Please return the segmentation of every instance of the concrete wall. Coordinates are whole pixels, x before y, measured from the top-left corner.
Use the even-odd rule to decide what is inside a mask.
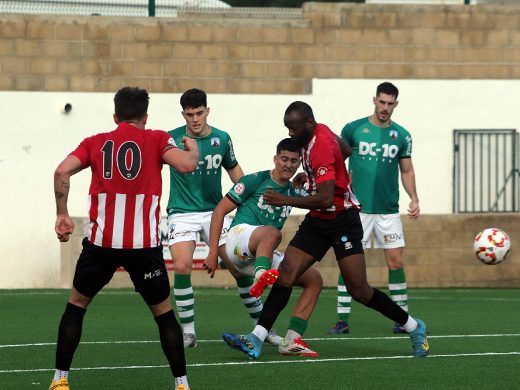
[[[293,100],[306,100],[314,107],[317,119],[338,132],[347,121],[370,114],[375,85],[384,80],[392,80],[401,88],[400,105],[393,118],[409,129],[414,137],[414,158],[423,213],[446,214],[451,213],[451,194],[452,128],[517,128],[520,121],[515,95],[520,79],[520,6],[411,6],[307,3],[301,11],[254,14],[232,11],[186,14],[178,18],[126,18],[55,16],[0,14],[0,102],[5,125],[0,128],[0,172],[3,188],[0,194],[1,233],[4,241],[0,249],[0,288],[57,286],[60,273],[60,247],[53,235],[54,203],[52,192],[52,170],[85,136],[112,128],[112,99],[114,91],[126,84],[148,88],[152,94],[149,125],[153,128],[172,128],[182,123],[177,99],[185,89],[195,86],[206,89],[210,93],[211,123],[230,132],[236,145],[237,154],[246,173],[269,167],[275,145],[286,133],[281,120],[285,107]],[[84,216],[88,177],[86,172],[73,177],[70,204],[71,215]],[[66,116],[59,111],[69,102],[74,109]],[[403,195],[400,208],[404,211],[408,200]],[[520,238],[512,235],[513,244]]]

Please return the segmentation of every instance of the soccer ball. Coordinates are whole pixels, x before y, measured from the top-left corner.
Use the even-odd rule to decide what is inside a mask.
[[[485,264],[492,265],[498,264],[505,260],[510,250],[511,244],[509,236],[503,231],[497,228],[487,228],[480,232],[475,238],[473,248],[478,259]]]

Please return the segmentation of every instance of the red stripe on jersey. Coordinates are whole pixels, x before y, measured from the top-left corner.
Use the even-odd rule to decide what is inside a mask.
[[[112,247],[112,241],[114,224],[115,200],[115,194],[106,194],[106,200],[104,214],[105,214],[104,223],[103,234],[102,247]]]
[[[152,202],[152,197],[150,196],[145,196],[143,204],[143,211],[144,209],[143,216],[143,247],[151,247],[150,226],[150,209]]]
[[[90,198],[91,198],[89,214],[90,218],[89,225],[89,235],[88,237],[90,242],[93,243],[95,242],[96,235],[98,231],[98,224],[94,222],[97,220],[98,216],[98,197],[95,195],[91,195]]]
[[[155,244],[152,246],[158,246],[160,242],[160,232],[159,228],[160,214],[160,207],[159,203],[160,201],[160,197],[157,201],[157,205],[155,213],[155,222],[156,220],[155,227],[155,239],[153,244]]]
[[[126,195],[125,211],[124,216],[124,221],[121,221],[124,225],[123,242],[123,248],[128,249],[133,249],[134,223],[135,207],[136,199],[136,195]],[[119,220],[118,223],[121,223]]]

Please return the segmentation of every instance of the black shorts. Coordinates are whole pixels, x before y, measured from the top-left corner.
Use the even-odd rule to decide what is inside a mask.
[[[305,217],[289,245],[297,248],[312,256],[318,261],[324,257],[329,248],[333,248],[337,260],[347,256],[364,253],[362,244],[363,230],[359,215],[359,209],[348,209],[338,214],[334,219],[324,219],[312,217],[308,213]]]
[[[168,276],[163,257],[162,247],[138,249],[117,249],[100,247],[90,243],[86,237],[82,242],[83,248],[77,263],[73,281],[74,288],[87,297],[94,297],[112,278],[118,267],[123,267],[128,273],[134,285],[135,289],[143,298],[148,305],[156,305],[169,297],[170,289]]]

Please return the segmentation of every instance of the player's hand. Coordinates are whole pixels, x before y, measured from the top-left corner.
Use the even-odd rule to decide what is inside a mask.
[[[407,212],[410,219],[415,220],[419,218],[420,212],[419,202],[417,201],[412,200],[409,205]]]
[[[213,278],[216,270],[218,266],[218,255],[216,254],[208,253],[208,255],[203,264],[203,267],[207,272],[210,276],[210,278]]]
[[[305,184],[307,180],[306,175],[304,172],[298,172],[300,173],[296,174],[292,180],[293,186],[295,188],[300,188]]]
[[[266,190],[263,195],[263,199],[265,203],[270,205],[277,206],[282,206],[286,205],[285,200],[285,196],[275,191],[271,190]]]
[[[56,219],[55,226],[55,231],[60,242],[66,242],[69,240],[70,236],[73,232],[74,228],[74,224],[71,219],[69,215],[58,215]]]
[[[184,135],[181,141],[184,146],[184,149],[187,151],[198,150],[197,143],[195,139],[185,136]]]

